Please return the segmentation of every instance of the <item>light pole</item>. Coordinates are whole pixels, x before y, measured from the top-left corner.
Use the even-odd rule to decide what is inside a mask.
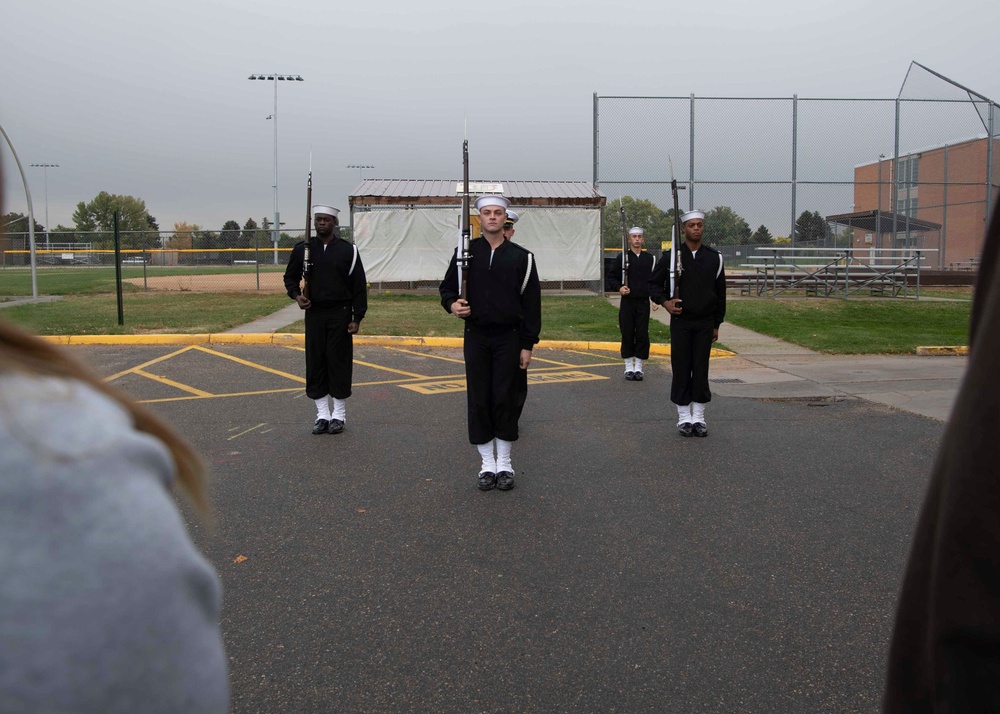
[[[30,164],[31,167],[43,168],[45,192],[45,244],[46,250],[50,250],[50,246],[49,233],[50,229],[48,211],[47,186],[47,168],[58,168],[59,164],[40,163],[36,164]]]
[[[348,165],[345,167],[351,169],[355,168],[359,169],[359,180],[363,181],[363,169],[372,169],[377,168],[373,165],[355,165],[351,164],[353,165]]]
[[[280,238],[280,216],[278,208],[278,91],[278,81],[305,81],[300,75],[293,75],[271,73],[267,74],[251,74],[247,79],[252,80],[261,80],[274,81],[274,105],[273,114],[268,118],[273,119],[274,151],[274,181],[273,185],[274,195],[274,223],[272,237],[274,252],[274,264],[278,265],[278,245]]]

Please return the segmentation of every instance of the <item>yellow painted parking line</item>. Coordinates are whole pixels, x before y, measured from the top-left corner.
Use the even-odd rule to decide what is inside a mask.
[[[404,375],[405,376],[416,379],[426,379],[430,377],[429,375],[423,375],[390,368],[358,360],[354,360],[354,365],[360,365],[369,367],[396,374]]]
[[[353,387],[369,386],[392,385],[403,384],[424,381],[430,379],[440,379],[443,377],[437,377],[424,376],[416,378],[386,379],[387,380],[374,380],[359,382],[352,382]]]
[[[230,360],[236,363],[289,379],[296,382],[305,383],[306,380],[302,377],[261,365],[261,364],[246,360],[208,348],[198,345],[191,348],[215,356]]]
[[[455,363],[464,364],[464,360],[450,357],[448,357],[420,352],[393,347],[387,347],[386,349],[391,351],[404,353],[434,359]]]
[[[528,384],[545,384],[586,381],[606,380],[610,378],[605,376],[592,374],[580,371],[572,371],[568,372],[537,373],[533,376],[529,373]]]
[[[570,371],[556,372],[536,370],[529,370],[527,383],[535,385],[585,381],[606,380],[610,378],[581,371]],[[466,390],[466,382],[464,378],[451,378],[408,384],[397,384],[402,388],[426,395],[461,392]]]
[[[365,366],[381,370],[406,376],[415,379],[426,379],[431,377],[428,375],[422,375],[394,369],[354,359],[353,364]],[[282,345],[289,349],[293,349],[299,351],[304,351],[304,347],[300,347],[291,345]]]
[[[105,378],[105,381],[109,382],[142,369],[153,365],[188,351],[195,347],[192,345],[183,348],[144,363]]]
[[[532,363],[539,362],[555,365],[562,367],[577,367],[580,365],[574,365],[558,361],[545,359],[534,355],[532,357]]]
[[[194,400],[266,395],[297,392],[296,397],[305,395],[301,387],[289,388],[233,393],[196,395],[192,396],[173,397],[139,400],[139,403],[147,404]]]
[[[226,441],[235,439],[240,437],[246,434],[261,428],[261,427],[266,426],[266,423],[260,423],[255,426],[245,430],[228,438]]]
[[[201,397],[205,397],[218,396],[175,381],[168,378],[155,375],[140,369],[134,369],[133,373],[172,387],[182,390]]]
[[[424,382],[412,384],[399,384],[400,387],[425,395],[460,392],[466,391],[466,383],[464,379],[460,379],[430,382]]]

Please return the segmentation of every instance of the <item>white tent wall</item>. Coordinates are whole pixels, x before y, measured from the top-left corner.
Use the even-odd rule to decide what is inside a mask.
[[[458,242],[460,209],[421,207],[410,209],[380,209],[369,211],[355,211],[353,215],[354,239],[362,256],[369,282],[425,281],[442,279]],[[601,279],[602,267],[600,228],[600,210],[593,208],[514,208],[520,215],[513,241],[534,252],[541,281],[593,281]]]

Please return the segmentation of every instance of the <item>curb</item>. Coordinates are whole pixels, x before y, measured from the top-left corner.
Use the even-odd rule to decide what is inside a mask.
[[[968,355],[968,346],[921,346],[916,349],[916,355],[929,356],[938,356],[945,355],[964,356]]]
[[[97,335],[57,336],[41,336],[48,342],[64,345],[187,345],[210,344],[253,344],[304,345],[304,333],[206,333],[202,334]],[[458,337],[365,336],[354,336],[354,343],[362,345],[391,346],[444,347],[461,348],[465,339]],[[621,343],[604,341],[583,341],[541,340],[537,345],[544,348],[588,350],[618,352]],[[670,346],[666,344],[651,344],[650,355],[670,356]],[[713,348],[710,356],[717,358],[733,357],[736,353],[721,349]]]

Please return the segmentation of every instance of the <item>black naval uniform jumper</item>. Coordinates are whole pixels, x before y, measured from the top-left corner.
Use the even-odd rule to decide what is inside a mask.
[[[495,438],[517,441],[520,410],[518,403],[521,381],[520,350],[532,348],[538,342],[541,326],[540,286],[536,267],[529,251],[510,241],[502,242],[491,255],[491,248],[486,238],[477,238],[470,242],[471,261],[467,269],[468,299],[472,312],[465,322],[464,353],[466,369],[469,441],[476,445],[488,443]],[[456,256],[453,255],[445,277],[439,288],[443,308],[450,313],[452,305],[460,296]]]
[[[367,310],[367,293],[366,278],[360,255],[355,253],[355,246],[337,237],[331,238],[325,249],[319,237],[311,237],[310,242],[310,260],[312,264],[309,280],[311,306],[305,312],[306,395],[313,400],[329,395],[338,399],[345,399],[351,396],[353,362],[353,337],[347,330],[350,322],[361,322]],[[301,278],[305,243],[300,241],[293,248],[284,275],[284,283],[288,294],[293,300],[302,293],[299,284]]]
[[[694,256],[686,243],[681,243],[681,305],[683,312],[679,315],[672,315],[670,323],[672,381],[670,401],[683,407],[693,402],[706,403],[711,400],[708,375],[713,332],[723,322],[726,308],[726,281],[722,257],[719,252],[702,244]],[[649,281],[651,299],[661,305],[670,298],[670,252],[664,252]]]
[[[641,252],[638,256],[629,250],[628,279],[630,294],[621,296],[618,319],[622,337],[621,344],[621,358],[637,357],[645,361],[649,357],[650,343],[649,337],[650,297],[648,285],[655,263],[654,257],[649,252]],[[620,253],[612,265],[612,274],[608,276],[611,289],[617,292],[622,286],[622,261],[623,257]]]

